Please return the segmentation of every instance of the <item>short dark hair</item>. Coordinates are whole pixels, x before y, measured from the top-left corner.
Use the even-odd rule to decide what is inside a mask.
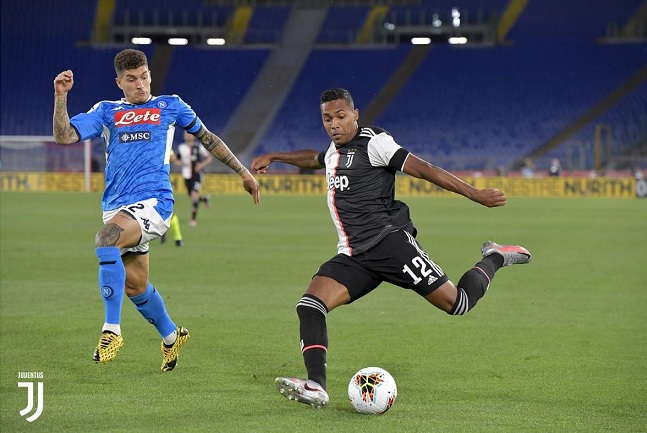
[[[354,102],[352,97],[349,91],[345,89],[341,88],[332,88],[327,90],[326,90],[321,94],[320,99],[320,105],[326,102],[343,99],[354,110]]]
[[[144,52],[134,49],[124,49],[117,54],[114,59],[114,65],[117,75],[120,75],[123,71],[135,69],[139,68],[139,67],[148,65],[147,57]]]

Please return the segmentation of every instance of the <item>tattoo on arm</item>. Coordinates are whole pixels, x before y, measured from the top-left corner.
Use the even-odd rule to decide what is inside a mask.
[[[69,144],[78,142],[80,138],[72,126],[71,127],[69,116],[67,112],[67,102],[66,97],[56,96],[55,99],[55,104],[53,120],[53,133],[56,142],[60,144]]]
[[[237,173],[240,174],[247,170],[228,147],[219,137],[203,127],[194,135],[211,154],[230,168]]]

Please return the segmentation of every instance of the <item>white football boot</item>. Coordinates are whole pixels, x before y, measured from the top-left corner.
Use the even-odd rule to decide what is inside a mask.
[[[501,245],[491,241],[486,241],[481,248],[482,256],[485,257],[492,254],[498,254],[504,258],[503,266],[507,266],[515,264],[525,264],[531,262],[531,253],[523,247],[515,245]]]
[[[318,383],[311,380],[305,380],[294,378],[278,377],[275,381],[276,387],[280,394],[291,400],[295,400],[302,403],[307,404],[315,408],[322,408],[329,405],[329,398],[327,392]]]

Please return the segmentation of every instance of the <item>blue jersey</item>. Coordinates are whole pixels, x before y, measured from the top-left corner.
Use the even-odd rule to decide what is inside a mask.
[[[106,211],[143,200],[153,198],[174,200],[169,176],[170,169],[169,160],[176,125],[190,132],[196,132],[201,128],[202,123],[192,108],[177,95],[164,95],[150,98],[145,104],[132,104],[123,99],[116,101],[102,101],[96,104],[86,113],[81,113],[71,118],[70,122],[82,140],[102,136],[106,147],[105,189],[102,201],[102,209]]]

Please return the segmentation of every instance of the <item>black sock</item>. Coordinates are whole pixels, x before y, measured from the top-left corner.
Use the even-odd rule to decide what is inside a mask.
[[[494,253],[483,258],[479,263],[489,267],[490,266],[492,267],[491,272],[490,279],[493,278],[494,274],[497,270],[503,266],[504,260],[502,255]]]
[[[198,201],[193,201],[192,204],[192,220],[195,220],[197,216],[198,207],[199,203],[199,199]]]
[[[312,380],[320,384],[326,390],[326,357],[328,344],[328,340],[326,322],[327,309],[323,302],[314,296],[305,293],[297,304],[296,308],[300,323],[300,330],[301,348],[303,357],[309,380]]]
[[[461,315],[466,313],[474,307],[480,299],[484,296],[495,273],[503,264],[503,258],[498,254],[492,254],[485,257],[462,276],[457,285],[458,292],[456,301],[449,314],[454,315]]]

